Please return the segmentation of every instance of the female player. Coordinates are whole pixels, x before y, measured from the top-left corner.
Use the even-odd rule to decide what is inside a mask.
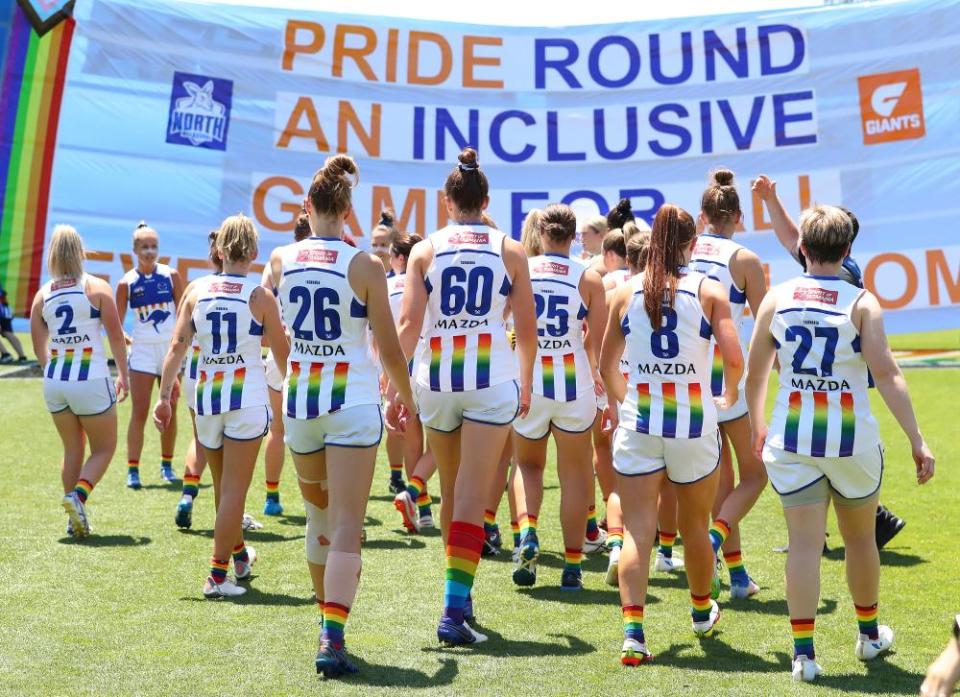
[[[540,222],[543,211],[539,209],[532,209],[525,217],[522,225],[520,242],[528,259],[543,254],[540,236]]]
[[[514,422],[516,460],[522,481],[523,500],[518,501],[518,519],[527,523],[521,530],[521,545],[512,579],[519,586],[532,586],[536,579],[536,566],[540,551],[535,525],[542,503],[548,436],[553,435],[557,452],[557,468],[561,490],[560,512],[565,551],[565,564],[561,578],[561,590],[574,591],[582,589],[583,532],[586,522],[593,477],[591,465],[591,430],[597,418],[593,376],[597,371],[597,343],[602,337],[607,314],[602,279],[582,263],[570,258],[570,249],[576,233],[576,216],[569,206],[553,203],[541,215],[539,233],[544,254],[529,259],[529,266],[537,315],[538,350],[534,369],[532,402],[527,418]],[[586,343],[581,322],[584,318],[588,326]]]
[[[709,395],[710,335],[715,334],[723,356],[727,389],[722,401],[735,403],[743,359],[729,310],[726,291],[716,282],[686,268],[696,241],[696,225],[688,212],[668,203],[657,212],[652,231],[647,264],[643,274],[617,290],[612,303],[599,365],[609,395],[622,403],[614,444],[614,466],[626,533],[618,570],[625,638],[620,659],[624,665],[636,665],[650,657],[643,633],[643,612],[648,580],[648,561],[656,528],[658,496],[664,476],[676,485],[679,508],[679,528],[685,544],[687,576],[691,593],[693,630],[700,637],[710,637],[719,618],[719,607],[710,597],[713,557],[707,532],[712,504],[715,496],[720,445],[716,419],[717,409]],[[619,370],[624,348],[630,371],[628,385]]]
[[[444,612],[437,631],[439,640],[453,646],[486,640],[463,620],[468,601],[484,539],[483,518],[496,469],[511,424],[518,414],[525,417],[530,407],[532,372],[536,351],[536,320],[527,259],[520,244],[479,220],[489,201],[487,176],[479,168],[476,151],[466,147],[445,182],[445,202],[452,224],[434,233],[412,250],[400,320],[400,339],[406,356],[412,355],[423,332],[415,369],[420,415],[439,469],[442,498],[441,516],[446,545],[446,574]],[[518,366],[503,326],[507,307],[512,309],[517,341]]]
[[[329,678],[358,671],[345,652],[344,627],[359,584],[361,535],[383,424],[377,366],[369,356],[368,329],[372,329],[384,369],[409,413],[415,413],[406,362],[398,342],[388,300],[386,278],[379,260],[346,243],[342,237],[345,220],[351,215],[351,191],[359,174],[355,161],[344,154],[328,158],[311,183],[307,203],[313,237],[278,249],[271,254],[270,267],[292,342],[284,386],[285,439],[295,463],[306,510],[306,557],[323,618],[315,668]]]
[[[815,660],[813,633],[819,597],[819,572],[828,504],[832,498],[844,544],[847,582],[855,606],[859,632],[854,653],[859,660],[871,660],[889,649],[895,639],[891,628],[878,624],[879,558],[875,536],[875,514],[883,469],[884,451],[868,398],[868,369],[881,396],[910,442],[918,483],[925,484],[934,474],[935,460],[918,427],[905,380],[888,347],[880,305],[874,294],[846,283],[837,276],[850,247],[852,228],[850,217],[837,207],[819,205],[803,213],[800,225],[800,249],[807,262],[807,273],[774,287],[761,304],[752,338],[746,387],[755,453],[762,457],[773,488],[780,494],[790,538],[786,570],[787,600],[794,640],[793,679],[811,682],[822,670]],[[779,360],[780,383],[769,430],[764,410],[768,379],[776,356]]]
[[[217,236],[217,250],[223,262],[223,271],[194,282],[179,314],[171,345],[164,362],[159,397],[154,409],[154,421],[161,432],[171,424],[173,411],[171,396],[178,369],[195,334],[200,344],[200,368],[195,395],[196,433],[213,475],[216,503],[216,517],[210,574],[202,588],[205,597],[237,597],[247,591],[236,583],[250,576],[257,552],[244,543],[241,525],[245,501],[262,440],[269,428],[270,414],[265,373],[261,357],[261,339],[265,335],[274,354],[285,358],[287,344],[275,298],[247,275],[258,252],[258,236],[252,221],[241,214],[224,219]],[[227,577],[232,551],[235,579]]]
[[[371,242],[370,251],[381,261],[385,273],[391,274],[390,256],[392,243],[400,232],[395,225],[395,212],[391,209],[387,208],[382,210],[377,224],[371,232]]]
[[[128,376],[122,327],[109,284],[84,272],[84,252],[82,239],[75,229],[67,225],[59,225],[54,228],[49,247],[47,264],[51,279],[38,292],[33,300],[30,323],[33,348],[44,376],[44,398],[64,447],[61,477],[65,493],[62,504],[68,516],[67,534],[77,538],[85,538],[91,533],[85,505],[94,487],[104,475],[116,448],[117,418],[114,403],[127,397]],[[111,381],[100,330],[105,330],[118,371],[117,381]],[[84,463],[85,439],[89,441],[91,453]]]
[[[137,258],[137,265],[123,276],[116,289],[116,301],[121,322],[125,319],[128,305],[136,314],[128,341],[131,345],[128,360],[131,380],[130,389],[132,406],[127,435],[127,451],[128,463],[127,486],[136,490],[141,488],[139,462],[143,447],[144,427],[149,414],[153,385],[159,378],[176,321],[176,309],[180,304],[185,284],[176,270],[157,261],[159,246],[158,233],[142,221],[133,232],[133,250]],[[167,482],[177,481],[172,466],[177,429],[175,408],[169,426],[161,435],[161,478]],[[174,384],[171,398],[174,407],[179,393],[179,384]]]
[[[607,225],[606,216],[598,216],[589,217],[584,221],[580,237],[583,248],[581,258],[588,262],[601,254],[603,240],[609,229]]]
[[[718,413],[722,450],[717,500],[714,505],[710,536],[714,553],[719,555],[721,550],[730,575],[730,593],[732,598],[747,598],[758,592],[759,587],[746,572],[740,549],[739,522],[751,509],[764,489],[767,479],[763,463],[752,451],[746,401],[740,384],[741,396],[737,403]],[[728,168],[718,168],[711,173],[711,181],[701,197],[701,220],[707,229],[699,238],[689,267],[719,281],[727,290],[733,321],[739,336],[747,305],[755,317],[766,291],[766,280],[759,256],[731,240],[742,217],[738,193],[733,183],[734,175]],[[723,395],[723,372],[718,348],[714,345],[711,392],[714,397]],[[735,488],[731,452],[731,446],[736,455],[739,482]],[[714,576],[713,598],[720,596],[719,577]],[[746,356],[746,342],[741,336],[741,349]]]

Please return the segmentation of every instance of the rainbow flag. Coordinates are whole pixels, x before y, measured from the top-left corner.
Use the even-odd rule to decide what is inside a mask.
[[[17,315],[27,316],[31,299],[38,289],[42,273],[42,263],[53,160],[69,53],[75,26],[73,18],[65,20],[40,38],[34,31],[22,9],[18,5],[14,10],[0,88],[0,284],[6,289],[11,307]]]

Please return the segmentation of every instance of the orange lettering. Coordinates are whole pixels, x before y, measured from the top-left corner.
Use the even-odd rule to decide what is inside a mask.
[[[349,150],[347,129],[349,125],[370,157],[380,157],[381,114],[382,108],[378,103],[371,103],[370,125],[369,129],[365,129],[352,105],[348,101],[340,100],[338,109],[337,152],[344,153]]]
[[[332,74],[336,77],[343,77],[343,65],[346,58],[353,60],[365,79],[372,82],[376,82],[377,78],[365,57],[373,53],[376,48],[377,38],[373,29],[358,25],[337,25],[335,33],[334,44]],[[354,35],[362,37],[364,45],[357,47],[346,47],[346,39],[348,35]]]
[[[450,75],[452,68],[452,50],[445,38],[439,34],[431,32],[411,31],[408,40],[408,66],[407,83],[413,85],[433,85],[442,84]],[[420,74],[419,69],[420,46],[422,42],[434,43],[440,51],[440,67],[436,75],[426,76]]]
[[[294,137],[312,139],[318,151],[330,151],[329,144],[321,127],[316,109],[312,99],[306,96],[300,96],[297,101],[275,147],[282,148],[287,148]],[[307,121],[306,128],[301,128],[299,124],[304,115]]]
[[[808,209],[811,205],[811,198],[809,176],[807,175],[802,175],[798,177],[799,198],[801,211]]]
[[[283,70],[289,71],[293,70],[294,57],[299,53],[314,54],[320,51],[324,42],[324,27],[318,23],[298,20],[288,20],[285,30],[284,43],[284,48],[281,65]],[[310,39],[308,43],[301,44],[297,42],[297,35],[300,30],[307,32]]]
[[[393,83],[397,81],[397,57],[399,41],[399,30],[395,29],[388,29],[386,69],[386,82]]]
[[[291,232],[295,229],[296,218],[300,211],[305,193],[303,189],[295,179],[282,176],[272,176],[261,182],[253,192],[252,205],[254,216],[263,227],[276,232]],[[287,218],[277,219],[270,217],[266,210],[266,199],[275,187],[285,187],[292,195],[296,202],[283,201],[278,207],[281,212],[289,214]]]
[[[177,263],[177,270],[183,279],[189,283],[189,272],[194,269],[201,269],[209,273],[210,265],[209,261],[179,257]]]
[[[476,88],[503,89],[504,84],[502,80],[492,79],[474,78],[474,70],[476,66],[500,66],[501,61],[499,56],[474,56],[474,49],[478,46],[502,46],[502,38],[496,37],[463,36],[463,64],[462,81],[463,87]]]
[[[960,303],[960,268],[955,279],[952,275],[942,248],[937,250],[926,250],[926,257],[927,275],[930,305],[936,306],[940,304],[940,294],[939,281],[942,277],[951,304]]]
[[[891,252],[879,254],[871,258],[867,264],[864,274],[864,281],[867,288],[876,295],[882,308],[887,309],[898,309],[903,307],[913,300],[917,290],[918,282],[917,272],[912,261],[906,255]],[[902,295],[896,298],[886,298],[881,295],[875,282],[877,272],[880,266],[886,263],[894,263],[899,265],[903,270],[906,277],[906,287]]]
[[[426,208],[426,196],[425,189],[416,189],[410,188],[407,193],[404,202],[403,209],[397,224],[398,229],[415,233],[422,236],[425,234]],[[376,227],[379,213],[383,208],[391,208],[395,210],[391,190],[388,186],[373,186],[371,211],[372,215],[371,227]],[[415,223],[411,229],[410,221],[415,215]]]

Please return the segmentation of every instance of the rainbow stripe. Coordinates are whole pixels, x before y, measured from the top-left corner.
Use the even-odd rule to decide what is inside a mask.
[[[794,656],[805,655],[811,658],[815,658],[813,635],[814,637],[815,619],[790,619],[794,645]]]
[[[451,362],[451,390],[455,392],[463,391],[464,387],[464,368],[466,353],[466,335],[457,335],[453,337],[453,352]]]
[[[83,381],[87,380],[91,363],[93,350],[92,347],[85,347],[82,352],[78,377],[78,380]]]
[[[478,337],[476,379],[476,389],[483,389],[489,387],[490,373],[490,366],[492,342],[492,334],[480,334]]]
[[[60,380],[65,381],[69,380],[72,366],[75,349],[70,348],[65,350],[64,359],[60,374]]]
[[[338,411],[344,405],[348,379],[349,367],[349,363],[343,362],[336,364],[334,372],[334,378],[331,396],[330,412]]]
[[[788,400],[788,410],[785,422],[784,445],[784,451],[797,453],[798,444],[799,428],[802,405],[802,394],[798,391],[794,391],[790,393]]]
[[[878,605],[874,604],[870,606],[863,606],[855,605],[855,607],[860,634],[865,635],[872,639],[878,638]]]
[[[848,392],[842,392],[840,397],[841,413],[841,434],[839,450],[839,457],[852,456],[854,447],[856,419],[854,411],[854,398],[852,393]]]
[[[484,525],[492,527],[496,525],[496,515],[494,511],[488,509],[484,511]]]
[[[643,643],[645,642],[643,631],[644,607],[639,605],[624,605],[622,607],[624,638],[631,638]]]
[[[200,355],[200,346],[194,346],[193,349],[189,369],[188,376],[192,379],[196,379],[197,375],[197,371]]]
[[[813,394],[814,403],[813,428],[811,442],[811,456],[816,457],[821,457],[825,455],[828,425],[828,396],[826,392],[816,390]]]
[[[554,387],[555,383],[553,360],[553,356],[541,356],[541,362],[543,389],[543,397],[550,399],[555,399],[555,391]]]
[[[564,558],[565,562],[565,569],[576,569],[581,567],[583,557],[582,548],[565,548]]]
[[[444,606],[446,615],[450,608],[461,611],[473,585],[483,542],[483,528],[460,521],[452,521],[446,547],[445,594]]]
[[[53,379],[55,372],[58,359],[58,349],[54,348],[51,349],[47,367],[46,378]]]
[[[211,386],[211,414],[216,415],[221,413],[222,409],[222,394],[224,374],[222,371],[218,371],[213,374]]]
[[[723,362],[718,345],[714,345],[713,360],[711,370],[711,392],[713,396],[722,396],[723,390]]]
[[[297,389],[299,381],[301,367],[299,361],[291,361],[290,366],[290,370],[288,378],[287,397],[287,416],[292,418],[296,417]],[[204,374],[201,371],[201,376]]]
[[[440,372],[442,357],[442,340],[440,336],[435,336],[430,339],[431,358],[429,370],[430,376],[430,387],[431,391],[441,391],[440,380]]]
[[[203,410],[205,388],[207,377],[207,372],[202,370],[201,370],[198,378],[195,396],[195,410],[197,415],[204,415],[204,408]]]
[[[709,593],[701,596],[691,593],[692,613],[693,620],[697,622],[708,620],[710,616],[710,612],[712,608],[711,598]]]
[[[85,503],[92,492],[94,485],[86,479],[79,479],[75,487],[74,491],[78,496],[83,504]]]
[[[66,19],[42,37],[35,34],[21,7],[14,8],[5,57],[0,62],[4,67],[0,92],[0,232],[0,284],[6,289],[11,307],[16,314],[27,317],[30,302],[40,285],[52,169],[69,52],[76,23],[72,18]]]
[[[324,605],[324,631],[339,631],[342,635],[349,613],[350,609],[338,603],[326,602]]]
[[[188,495],[195,498],[198,495],[200,476],[194,474],[184,473],[182,493],[184,495]]]
[[[226,579],[227,572],[229,568],[229,560],[220,560],[215,558],[211,558],[211,576],[214,581],[219,584],[223,583]]]
[[[323,367],[323,363],[310,363],[307,385],[306,410],[307,419],[319,417],[319,398]]]
[[[651,400],[650,389],[650,385],[646,383],[637,384],[637,421],[636,430],[641,433],[649,433],[650,425]]]
[[[663,420],[661,432],[663,437],[672,438],[676,437],[677,413],[676,383],[662,383],[662,390],[663,412]]]
[[[699,438],[702,434],[704,415],[704,409],[702,397],[702,389],[700,383],[690,383],[688,386],[688,395],[690,419],[689,426],[689,438]]]
[[[242,404],[242,397],[246,371],[246,368],[238,368],[233,373],[233,378],[230,390],[230,411],[239,410]]]
[[[577,394],[577,379],[575,357],[572,353],[563,356],[566,402],[575,401]]]

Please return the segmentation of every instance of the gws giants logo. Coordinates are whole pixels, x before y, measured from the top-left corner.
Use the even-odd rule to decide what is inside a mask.
[[[921,82],[918,68],[859,77],[858,81],[864,143],[871,144],[924,137],[925,131]]]
[[[227,137],[232,99],[232,81],[185,73],[175,72],[174,76],[167,130],[166,142],[220,150],[226,150]]]

